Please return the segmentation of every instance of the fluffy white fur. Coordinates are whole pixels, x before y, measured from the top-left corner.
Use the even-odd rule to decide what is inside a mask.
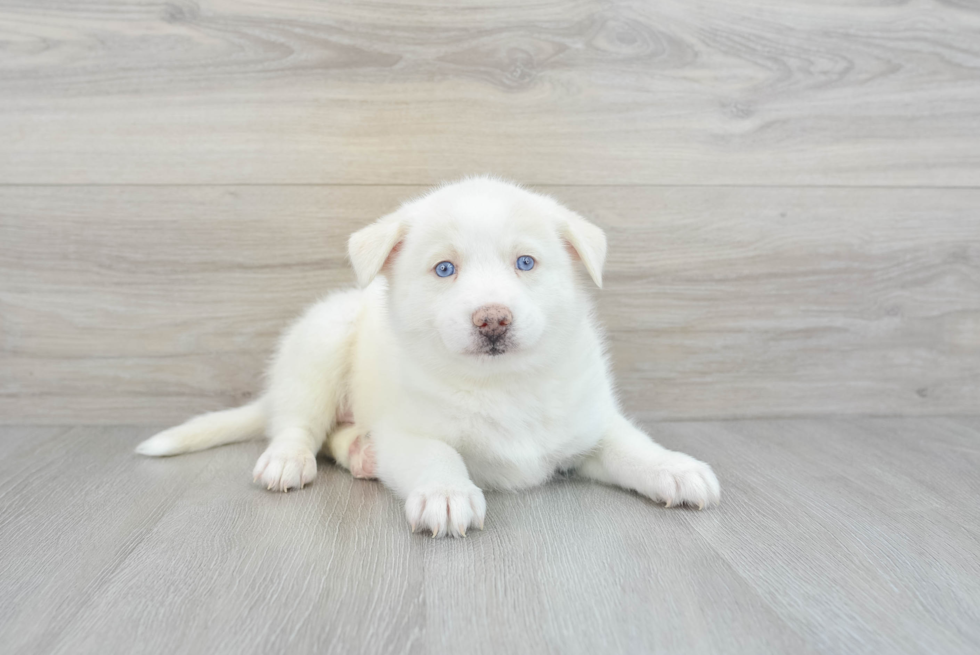
[[[685,504],[701,508],[720,501],[718,481],[708,464],[660,446],[623,416],[617,403],[600,332],[586,286],[576,271],[580,265],[600,288],[607,243],[601,230],[552,199],[500,181],[476,177],[437,189],[352,235],[348,251],[362,289],[334,293],[312,307],[285,334],[270,372],[267,393],[249,406],[200,416],[143,442],[136,451],[149,456],[173,455],[267,434],[272,440],[253,471],[267,488],[284,491],[310,484],[316,476],[316,454],[325,444],[336,461],[361,477],[376,476],[405,500],[406,516],[413,530],[424,529],[436,536],[465,536],[468,527],[484,527],[485,501],[481,488],[519,489],[544,483],[558,470],[572,470],[595,480],[631,489],[669,506]],[[475,312],[490,305],[508,308],[512,318],[502,334],[491,340],[474,320]],[[437,263],[452,261],[456,272],[446,278],[435,275]],[[532,270],[520,270],[514,263],[523,255],[535,258]]]

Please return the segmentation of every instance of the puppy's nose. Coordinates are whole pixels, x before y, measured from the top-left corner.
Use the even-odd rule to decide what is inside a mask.
[[[497,304],[492,304],[481,307],[474,312],[472,316],[473,323],[479,330],[482,335],[491,337],[501,335],[506,332],[513,319],[512,313],[507,307]]]

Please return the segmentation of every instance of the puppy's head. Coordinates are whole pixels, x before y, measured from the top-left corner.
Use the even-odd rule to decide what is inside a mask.
[[[389,311],[393,329],[419,346],[455,358],[484,363],[511,360],[544,348],[551,338],[580,323],[589,306],[584,298],[576,270],[578,259],[596,284],[601,287],[607,240],[601,230],[552,199],[501,181],[475,178],[438,188],[351,236],[348,251],[360,284],[366,286],[381,272],[388,278],[390,291]]]

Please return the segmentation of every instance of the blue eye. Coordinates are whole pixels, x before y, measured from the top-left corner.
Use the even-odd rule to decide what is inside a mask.
[[[521,256],[517,259],[516,264],[518,269],[526,271],[530,270],[534,267],[535,261],[532,257],[524,255],[526,256]]]
[[[455,268],[454,264],[448,261],[444,261],[437,264],[435,269],[436,274],[440,277],[447,277],[453,275],[455,272]]]

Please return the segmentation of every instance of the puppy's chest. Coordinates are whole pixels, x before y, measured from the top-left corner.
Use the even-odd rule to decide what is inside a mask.
[[[444,422],[438,432],[440,438],[450,444],[462,455],[475,482],[481,486],[512,489],[539,484],[552,475],[559,464],[589,448],[587,426],[583,424],[563,399],[553,397],[515,398],[499,394],[458,395],[455,403],[444,405],[441,414]]]
[[[543,409],[535,411],[524,408],[504,407],[497,411],[483,407],[460,407],[458,412],[451,412],[452,417],[450,422],[457,437],[457,446],[464,449],[489,453],[517,453],[525,450],[529,452],[548,452],[548,445],[560,441],[559,435],[567,432],[560,412]]]

